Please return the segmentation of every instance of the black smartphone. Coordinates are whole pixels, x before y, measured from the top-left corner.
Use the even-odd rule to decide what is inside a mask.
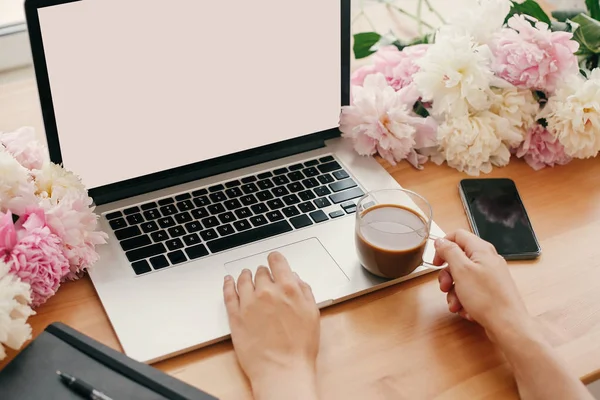
[[[461,197],[472,231],[481,238],[493,244],[499,254],[508,260],[531,259],[539,257],[541,253],[541,249],[529,218],[514,181],[502,178],[490,178],[488,179],[465,179],[460,182],[459,189]]]

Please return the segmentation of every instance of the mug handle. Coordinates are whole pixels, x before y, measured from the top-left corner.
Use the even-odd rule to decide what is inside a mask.
[[[422,266],[423,266],[429,269],[436,270],[440,270],[444,269],[448,267],[448,263],[446,262],[441,265],[442,266],[437,266],[423,260],[422,261]],[[428,240],[432,240],[434,241],[441,238],[437,236],[432,234],[429,234]]]

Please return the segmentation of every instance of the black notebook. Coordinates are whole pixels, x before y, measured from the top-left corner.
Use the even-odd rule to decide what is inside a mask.
[[[2,400],[16,399],[23,400],[27,399],[64,400],[81,398],[60,382],[56,372],[58,370],[81,379],[114,400],[127,399],[162,400],[215,400],[217,399],[150,366],[136,361],[61,323],[52,323],[38,337],[27,345],[0,373],[0,396]]]

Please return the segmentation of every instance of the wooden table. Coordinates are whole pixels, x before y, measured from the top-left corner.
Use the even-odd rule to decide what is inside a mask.
[[[436,274],[432,274],[323,310],[319,375],[322,399],[416,399],[513,398],[517,395],[511,374],[501,355],[487,339],[481,328],[447,312],[445,297],[438,289]],[[600,187],[600,158],[573,162],[566,166],[536,172],[517,159],[505,168],[496,170],[488,176],[513,178],[519,188],[541,243],[543,255],[538,262],[512,262],[510,268],[529,309],[544,328],[548,338],[570,366],[586,383],[600,377]],[[237,365],[230,340],[156,364],[157,368],[224,399],[251,399],[247,383]],[[85,278],[79,281],[67,283],[30,320],[36,335],[53,321],[61,321],[114,348],[120,348],[89,279]],[[430,164],[420,172],[403,163],[387,170],[405,187],[417,191],[429,199],[433,206],[436,220],[445,231],[468,227],[457,191],[457,184],[463,175],[447,167]]]

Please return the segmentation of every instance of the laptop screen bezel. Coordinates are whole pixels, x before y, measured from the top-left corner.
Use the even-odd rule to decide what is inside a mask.
[[[325,140],[340,136],[339,127],[317,132],[310,132],[300,137],[250,149],[143,176],[89,189],[89,194],[96,205],[100,205],[222,173],[284,157],[324,146]],[[50,159],[54,163],[62,165],[62,156],[47,67],[40,24],[37,10],[41,8],[74,2],[79,0],[25,0],[25,11],[32,56]],[[351,30],[350,26],[351,12],[350,0],[341,0],[340,16],[341,20],[341,82],[340,107],[349,104],[350,96],[350,62]],[[107,163],[110,158],[107,154]]]

